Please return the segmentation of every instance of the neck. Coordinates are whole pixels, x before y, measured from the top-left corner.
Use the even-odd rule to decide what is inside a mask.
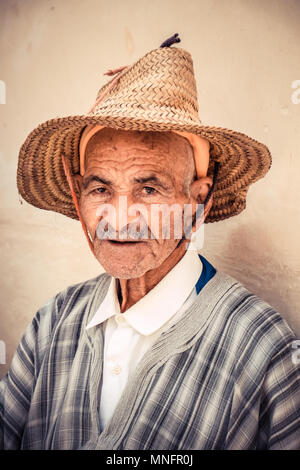
[[[186,252],[186,242],[180,244],[164,261],[160,266],[148,271],[142,276],[138,278],[126,279],[117,279],[118,291],[118,296],[120,304],[120,309],[122,313],[128,309],[142,298],[162,280],[180,260]]]

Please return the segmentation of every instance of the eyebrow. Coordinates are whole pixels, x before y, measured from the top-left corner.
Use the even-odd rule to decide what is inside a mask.
[[[101,178],[95,175],[92,175],[83,180],[83,185],[84,189],[88,189],[87,188],[91,182],[95,181],[108,186],[112,184],[111,181],[107,180],[103,178]]]
[[[156,175],[149,175],[151,176],[144,177],[134,178],[134,182],[137,183],[141,184],[150,183],[154,183],[158,185],[164,189],[167,190],[170,188],[164,184]],[[112,182],[110,181],[95,175],[90,175],[90,176],[83,180],[83,186],[86,190],[90,183],[94,182],[95,181],[102,184],[107,185],[107,186],[112,185]]]

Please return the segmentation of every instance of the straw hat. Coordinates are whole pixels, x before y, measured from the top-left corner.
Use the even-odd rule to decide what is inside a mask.
[[[30,133],[20,149],[17,176],[17,184],[19,192],[26,201],[39,208],[55,211],[75,219],[78,217],[64,169],[62,155],[67,162],[71,173],[75,174],[80,172],[79,151],[80,138],[85,127],[90,124],[96,124],[117,129],[148,131],[181,131],[198,135],[208,140],[210,144],[210,158],[208,174],[213,176],[217,161],[218,176],[215,182],[213,204],[205,222],[213,222],[228,218],[241,212],[246,207],[246,195],[250,184],[263,177],[271,166],[271,156],[267,147],[244,134],[227,129],[202,125],[198,115],[197,92],[191,55],[186,51],[177,47],[169,47],[175,42],[180,42],[177,34],[158,48],[149,52],[131,66],[108,72],[116,75],[98,91],[96,102],[87,114],[51,119],[41,124]]]

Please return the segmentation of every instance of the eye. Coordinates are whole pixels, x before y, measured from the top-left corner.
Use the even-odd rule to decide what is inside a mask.
[[[96,188],[94,191],[97,193],[100,193],[101,194],[105,192],[106,190],[106,188],[104,187],[98,187],[100,188]]]
[[[147,194],[153,194],[157,192],[155,188],[149,186],[145,186],[144,188],[143,186],[143,191]]]

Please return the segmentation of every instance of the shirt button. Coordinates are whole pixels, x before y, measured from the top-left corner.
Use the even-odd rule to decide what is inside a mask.
[[[126,321],[125,317],[121,314],[117,316],[116,319],[118,324],[120,325],[124,325],[126,322]]]
[[[120,365],[115,365],[112,370],[112,372],[115,376],[116,375],[120,374],[122,369],[121,369]]]

